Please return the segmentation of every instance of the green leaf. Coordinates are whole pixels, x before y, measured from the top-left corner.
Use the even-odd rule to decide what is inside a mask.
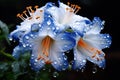
[[[10,43],[8,38],[9,32],[9,30],[7,24],[3,23],[0,19],[0,29],[1,27],[0,33],[3,33],[4,37],[8,43],[9,45]],[[1,30],[2,30],[2,31],[1,32]]]

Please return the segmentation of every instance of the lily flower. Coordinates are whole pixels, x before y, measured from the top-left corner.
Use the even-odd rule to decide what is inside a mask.
[[[59,1],[58,0],[59,7],[55,6],[52,7],[47,10],[52,16],[55,21],[55,23],[60,30],[65,30],[69,28],[72,28],[73,31],[78,29],[75,28],[78,28],[79,29],[79,33],[82,34],[83,34],[83,30],[86,24],[86,23],[90,21],[88,18],[80,16],[76,14],[81,8],[80,6],[73,4],[68,3],[70,2],[67,3],[68,5],[65,4]]]
[[[20,45],[15,48],[13,53],[15,54],[13,55],[17,55],[17,52],[22,51],[23,49],[23,51],[27,50],[32,52],[31,55],[30,62],[32,69],[34,69],[36,71],[40,70],[45,64],[52,64],[55,69],[60,70],[58,71],[65,70],[68,66],[67,56],[63,53],[73,48],[75,44],[75,40],[68,34],[66,33],[68,32],[61,31],[55,26],[57,26],[54,22],[53,18],[52,18],[50,13],[46,10],[54,6],[50,3],[47,3],[44,8],[43,11],[44,12],[42,18],[43,18],[42,21],[40,20],[33,22],[31,20],[32,24],[28,26],[31,27],[26,29],[28,29],[26,33],[23,35],[22,36],[19,41],[20,43]],[[32,14],[35,15],[36,12]],[[32,18],[34,19],[33,16]],[[39,11],[40,13],[40,10]]]
[[[85,32],[83,36],[82,36],[78,34],[78,36],[76,38],[76,46],[74,48],[74,56],[73,69],[80,69],[85,66],[86,62],[86,60],[87,60],[97,65],[101,68],[104,68],[105,66],[105,54],[102,50],[102,49],[107,48],[111,45],[111,38],[109,34],[102,34],[100,33],[103,28],[104,21],[101,21],[100,18],[96,17],[95,17],[93,21],[90,23],[88,27],[85,28],[87,29],[84,29]]]

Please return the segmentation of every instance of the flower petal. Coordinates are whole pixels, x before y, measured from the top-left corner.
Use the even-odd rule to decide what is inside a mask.
[[[43,54],[39,51],[41,51],[41,46],[39,42],[37,40],[36,43],[35,41],[32,49],[32,52],[30,62],[32,69],[36,71],[40,70],[45,64],[45,63],[44,59],[40,58],[42,59],[38,59],[40,54],[41,55]]]
[[[20,55],[25,53],[26,52],[31,50],[20,45],[17,46],[13,49],[13,51],[12,55],[15,59],[19,59]]]
[[[86,27],[86,31],[85,29],[87,35],[88,34],[99,34],[100,32],[104,27],[105,26],[103,26],[105,22],[100,20],[100,18],[99,17],[95,17],[90,25],[91,26]]]
[[[67,58],[65,54],[61,52],[56,52],[55,50],[51,52],[50,57],[50,58],[52,62],[53,67],[57,70],[59,71],[64,70],[66,70],[68,67],[68,63]]]
[[[73,48],[75,45],[76,44],[74,39],[67,33],[60,33],[62,34],[58,34],[55,39],[56,41],[55,45],[54,43],[54,47],[57,51],[61,52],[64,52],[69,50]]]
[[[111,44],[111,38],[109,34],[86,34],[84,37],[84,41],[87,41],[85,42],[93,47],[95,47],[101,50],[101,49],[108,48]]]
[[[105,61],[104,57],[105,55],[103,51],[102,53],[102,51],[95,48],[89,45],[85,42],[81,40],[79,43],[78,49],[81,53],[83,55],[87,58],[87,60],[91,61],[92,63],[96,64],[100,67],[105,67]]]
[[[75,69],[80,69],[84,67],[86,63],[86,57],[85,59],[84,55],[82,55],[81,51],[77,49],[74,48],[74,60],[72,64],[72,68]]]

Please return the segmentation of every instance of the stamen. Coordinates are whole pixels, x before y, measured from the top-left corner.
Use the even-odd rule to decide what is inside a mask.
[[[44,60],[46,64],[51,64],[52,62],[46,58],[38,54],[38,56],[37,60],[42,60],[40,59]]]
[[[43,12],[43,10],[40,10],[40,12]]]
[[[75,8],[76,11],[74,12],[75,14],[82,8],[80,6],[76,5]]]
[[[67,5],[70,6],[70,2],[67,2]]]
[[[94,54],[91,56],[92,58],[96,57],[97,54],[101,54],[103,52],[99,50],[90,46],[86,43],[84,42],[82,38],[78,41],[78,45],[86,49],[90,52]],[[97,61],[99,59],[100,61],[100,58],[97,57]]]
[[[73,9],[70,9],[70,12],[74,12],[75,14],[82,8],[79,6],[74,4],[70,4],[70,2],[67,2],[67,5],[71,7]]]
[[[37,16],[36,19],[39,19],[41,17]]]
[[[73,8],[74,9],[76,5],[75,4],[71,4],[71,8]]]
[[[46,56],[47,56],[48,58],[49,54],[50,47],[53,41],[49,36],[46,36],[42,41],[41,46],[42,44],[42,53]]]
[[[37,4],[34,8],[37,10],[39,6]]]
[[[23,14],[27,17],[29,16],[25,13],[28,11],[24,10],[26,11],[23,11]]]
[[[25,19],[23,16],[23,14],[19,14],[18,12],[17,17],[18,17],[24,21]]]
[[[26,7],[26,8],[28,11],[31,16],[32,14],[30,13],[34,13],[34,10],[32,10],[32,6],[28,6],[30,7]]]
[[[31,18],[33,17],[29,17],[29,20],[33,19]]]

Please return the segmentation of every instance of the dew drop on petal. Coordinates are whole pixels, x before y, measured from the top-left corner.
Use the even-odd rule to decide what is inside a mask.
[[[54,73],[53,71],[53,77],[55,78],[59,76],[59,73],[55,71]]]
[[[95,65],[92,70],[92,72],[94,75],[97,71],[97,67]]]
[[[47,21],[47,22],[48,27],[51,23],[51,21]]]
[[[45,71],[47,69],[45,67],[41,70]]]
[[[9,40],[12,41],[13,40],[10,36]]]
[[[26,39],[29,39],[29,36],[25,36]]]
[[[55,64],[57,64],[56,60],[54,63]]]
[[[82,69],[81,67],[81,72],[84,72],[85,71],[85,67],[83,67]]]

